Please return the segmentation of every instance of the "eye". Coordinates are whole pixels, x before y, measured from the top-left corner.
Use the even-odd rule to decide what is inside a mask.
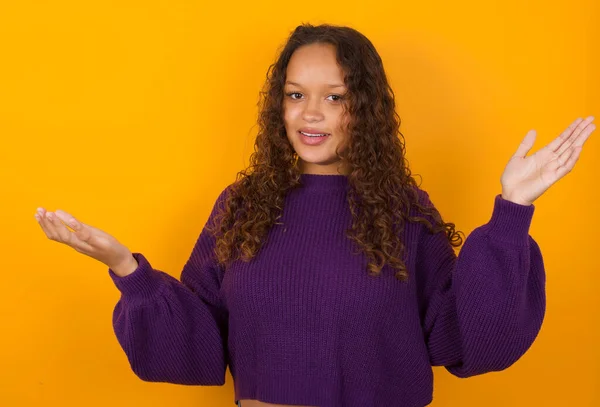
[[[292,96],[294,95],[302,95],[301,93],[297,92],[290,92],[285,94],[293,100],[299,100],[296,98]],[[332,97],[336,98],[332,100],[335,102],[337,102],[343,99],[343,97],[344,96],[340,95],[333,94],[328,97]]]

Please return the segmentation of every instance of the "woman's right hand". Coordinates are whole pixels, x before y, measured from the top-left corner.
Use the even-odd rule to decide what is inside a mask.
[[[48,238],[57,242],[66,244],[81,253],[91,257],[103,263],[110,268],[118,275],[122,277],[132,273],[139,265],[128,248],[120,243],[112,236],[97,228],[78,221],[71,215],[59,209],[53,213],[45,211],[45,208],[38,208],[35,217]],[[73,232],[66,227],[65,224],[74,231]]]

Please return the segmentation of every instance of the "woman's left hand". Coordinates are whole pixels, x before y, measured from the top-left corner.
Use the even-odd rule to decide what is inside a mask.
[[[530,205],[552,185],[571,171],[578,159],[584,143],[595,129],[596,125],[592,123],[595,117],[589,116],[585,120],[578,118],[561,134],[549,144],[529,157],[525,157],[533,145],[536,137],[536,130],[530,130],[506,166],[501,177],[502,191],[502,198],[523,205]]]

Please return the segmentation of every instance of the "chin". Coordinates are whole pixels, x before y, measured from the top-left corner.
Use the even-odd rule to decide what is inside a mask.
[[[336,156],[328,156],[322,157],[320,156],[316,157],[313,155],[305,155],[299,154],[299,158],[303,163],[305,165],[310,165],[329,166],[339,161]]]
[[[305,163],[310,164],[322,165],[326,165],[334,163],[338,159],[334,156],[330,156],[321,154],[308,154],[298,153],[299,158]]]

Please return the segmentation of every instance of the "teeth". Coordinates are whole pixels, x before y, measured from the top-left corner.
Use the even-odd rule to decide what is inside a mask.
[[[301,132],[302,134],[307,136],[310,137],[320,137],[328,135],[326,134],[310,134],[302,132]]]

